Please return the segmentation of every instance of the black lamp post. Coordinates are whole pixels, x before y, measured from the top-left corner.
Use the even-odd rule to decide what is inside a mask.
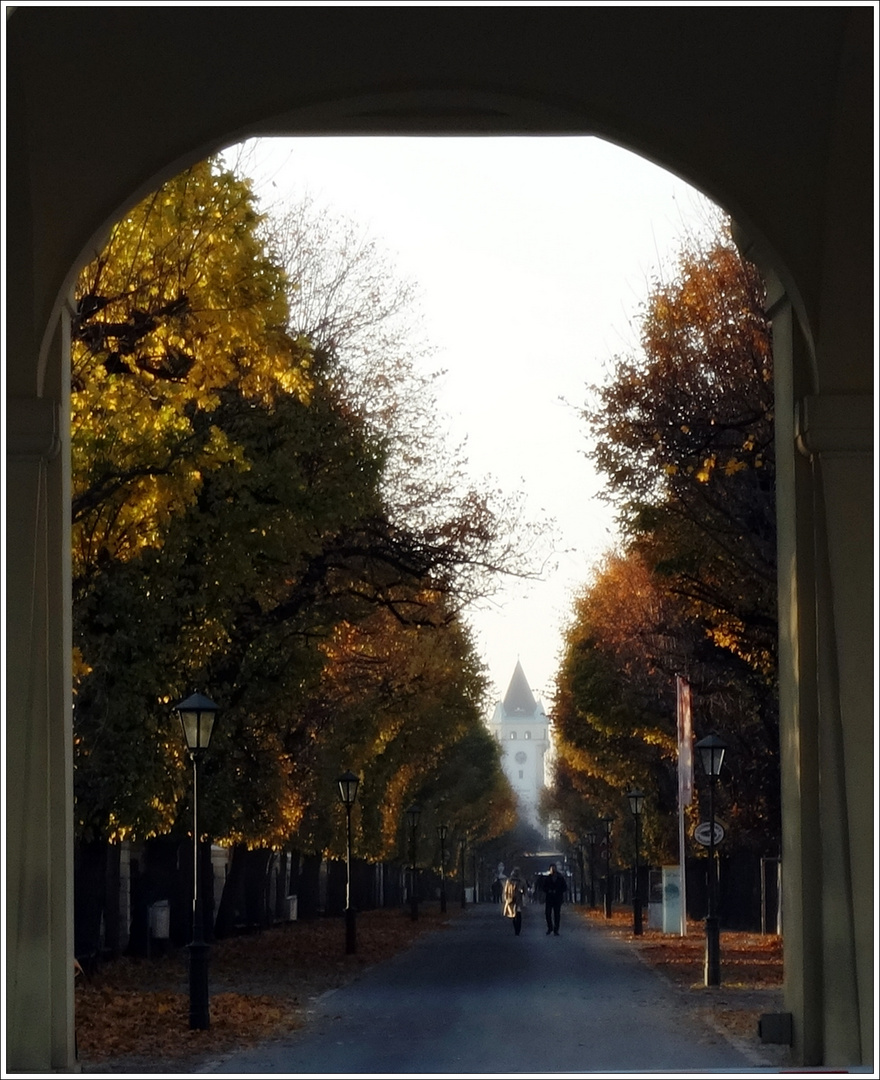
[[[418,916],[417,874],[416,863],[417,841],[417,829],[421,811],[419,805],[413,804],[407,809],[406,814],[410,829],[411,882],[410,898],[411,910],[411,919],[416,922]]]
[[[599,819],[605,824],[605,895],[604,899],[605,917],[610,920],[612,914],[612,901],[610,871],[611,831],[612,823],[614,819],[610,815]]]
[[[345,918],[345,950],[347,954],[356,953],[356,913],[351,903],[351,854],[352,850],[351,833],[351,811],[356,799],[359,783],[359,778],[348,770],[340,776],[337,781],[340,799],[344,806],[346,813],[346,895]]]
[[[596,835],[595,830],[592,829],[587,832],[586,837],[590,851],[590,882],[589,905],[591,909],[595,907],[595,847]]]
[[[712,734],[696,743],[695,748],[699,753],[703,770],[710,780],[709,791],[709,881],[707,914],[705,922],[706,932],[706,946],[704,970],[704,981],[706,986],[720,986],[720,939],[718,913],[717,880],[715,849],[715,786],[719,777],[727,744],[716,735]]]
[[[635,858],[633,896],[633,933],[637,936],[643,934],[642,901],[640,889],[639,870],[640,826],[640,821],[644,800],[644,795],[639,789],[633,789],[628,794],[631,810],[635,823]]]
[[[218,706],[203,694],[195,693],[175,706],[180,720],[185,741],[193,764],[193,893],[192,940],[188,947],[189,955],[190,1029],[205,1030],[210,1027],[208,976],[208,961],[209,947],[204,938],[204,910],[199,881],[198,783],[201,760],[210,743]]]
[[[441,881],[440,890],[440,909],[441,913],[446,913],[447,909],[447,904],[445,882],[445,843],[448,832],[448,826],[440,823],[437,827],[437,832],[440,843]]]
[[[459,842],[460,850],[461,894],[461,907],[465,909],[466,903],[465,874],[465,856],[467,843],[466,838],[461,838]]]

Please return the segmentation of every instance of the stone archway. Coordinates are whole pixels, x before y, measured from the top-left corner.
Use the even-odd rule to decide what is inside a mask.
[[[796,1055],[804,1064],[868,1064],[872,1061],[873,969],[873,366],[872,151],[873,103],[872,10],[853,8],[663,9],[340,9],[336,8],[18,8],[8,20],[7,467],[7,1059],[13,1070],[68,1070],[73,1064],[71,944],[71,773],[70,746],[65,297],[81,260],[112,220],[158,182],[218,147],[251,135],[307,133],[589,133],[602,135],[678,173],[730,210],[772,285],[778,400],[781,656],[787,1001],[794,1018]]]

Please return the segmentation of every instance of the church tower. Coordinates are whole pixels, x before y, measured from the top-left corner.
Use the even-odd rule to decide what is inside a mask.
[[[502,766],[519,801],[522,820],[544,832],[538,814],[540,795],[545,785],[545,757],[549,750],[549,720],[542,706],[532,693],[521,665],[518,660],[504,699],[496,703],[488,729],[498,741],[502,751]]]

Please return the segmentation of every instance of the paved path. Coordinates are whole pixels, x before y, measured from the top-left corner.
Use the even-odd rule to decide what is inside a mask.
[[[529,905],[519,938],[493,904],[471,906],[446,928],[425,935],[409,950],[365,972],[355,982],[319,997],[309,1026],[282,1039],[217,1060],[200,1071],[238,1075],[257,1073],[369,1075],[470,1074],[647,1073],[726,1072],[735,1074],[776,1071],[753,1050],[740,1047],[696,1018],[675,988],[639,960],[632,949],[589,924],[564,905],[560,937],[546,936],[542,907]]]

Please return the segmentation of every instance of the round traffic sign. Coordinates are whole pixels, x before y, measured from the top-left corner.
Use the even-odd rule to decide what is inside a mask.
[[[694,839],[700,844],[708,847],[711,843],[711,825],[709,821],[699,823],[695,828],[693,834]],[[725,835],[725,831],[722,825],[716,821],[714,824],[714,842],[716,846],[722,841]]]

